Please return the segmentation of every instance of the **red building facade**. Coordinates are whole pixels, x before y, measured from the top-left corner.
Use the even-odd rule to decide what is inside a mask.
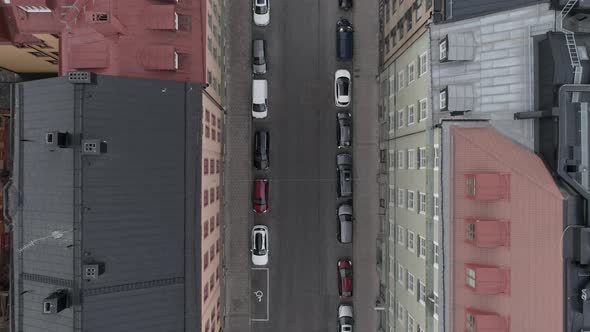
[[[451,148],[450,152],[451,166],[450,218],[451,240],[449,253],[450,299],[449,317],[453,331],[483,332],[534,331],[559,332],[563,327],[563,282],[561,240],[563,225],[563,197],[544,164],[535,154],[516,144],[491,128],[468,128],[453,125],[450,129]]]

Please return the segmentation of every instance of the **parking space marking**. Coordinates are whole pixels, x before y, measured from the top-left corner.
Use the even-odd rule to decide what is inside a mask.
[[[251,315],[251,321],[267,322],[270,319],[269,314],[269,268],[251,268],[252,272],[251,297],[251,306],[252,310]],[[259,317],[265,313],[266,317]]]

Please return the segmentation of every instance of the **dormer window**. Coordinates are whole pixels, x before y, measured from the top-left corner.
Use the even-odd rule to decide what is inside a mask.
[[[470,308],[465,309],[465,332],[481,332],[485,331],[504,332],[508,331],[506,320],[501,316],[496,313],[491,312],[487,312]]]
[[[448,61],[448,54],[447,50],[448,42],[448,38],[446,35],[439,43],[439,58],[440,62],[444,62]]]
[[[465,241],[477,247],[484,248],[494,248],[502,246],[507,246],[509,241],[509,222],[497,220],[473,219],[467,219],[465,225]]]
[[[474,264],[465,264],[465,283],[466,287],[477,294],[486,295],[495,295],[505,293],[508,291],[509,283],[509,270],[507,269],[495,266],[489,266]]]
[[[508,200],[510,197],[510,178],[509,174],[491,173],[476,173],[472,174],[466,174],[465,191],[466,198],[474,200],[490,201],[499,200]]]
[[[439,42],[439,60],[441,63],[455,61],[472,61],[475,56],[475,39],[472,32],[459,32],[457,33],[452,33],[445,36]]]
[[[441,112],[446,111],[448,111],[448,102],[447,104],[448,96],[448,90],[445,86],[445,88],[441,89],[439,95],[439,107]]]

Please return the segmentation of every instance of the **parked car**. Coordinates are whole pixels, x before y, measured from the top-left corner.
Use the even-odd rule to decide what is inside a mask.
[[[261,170],[265,170],[269,168],[270,163],[269,158],[270,135],[269,131],[265,130],[256,131],[254,138],[254,165],[257,169]]]
[[[337,21],[336,32],[336,41],[337,43],[336,48],[337,54],[337,58],[343,60],[349,60],[353,58],[353,32],[354,32],[352,24],[347,20],[343,18]]]
[[[352,297],[353,293],[353,275],[352,264],[351,260],[347,259],[338,259],[338,280],[339,294],[341,298],[348,298]]]
[[[337,161],[338,183],[338,193],[339,197],[352,197],[352,157],[349,153],[337,154]]]
[[[269,206],[268,202],[269,192],[269,184],[268,179],[256,179],[254,184],[253,201],[253,208],[255,212],[260,214],[268,211]]]
[[[353,332],[353,309],[352,305],[348,304],[340,304],[338,311],[338,326],[339,324],[338,332]]]
[[[252,258],[252,263],[257,266],[262,266],[267,265],[268,261],[269,249],[269,241],[268,230],[267,226],[261,225],[255,225],[252,230],[252,246],[251,250]]]
[[[270,21],[270,7],[269,0],[254,0],[253,13],[253,18],[255,25],[260,26],[267,26]]]
[[[338,148],[346,148],[351,146],[351,142],[352,136],[351,130],[352,124],[351,113],[347,112],[338,112],[337,115],[338,126],[337,133]]]
[[[351,243],[353,234],[353,209],[349,202],[341,204],[338,208],[338,238],[339,242],[344,243]]]
[[[339,7],[344,10],[347,10],[352,8],[352,0],[339,0]]]
[[[266,49],[266,44],[265,40],[259,39],[253,41],[252,45],[253,69],[253,74],[265,74],[267,70]]]
[[[351,92],[351,76],[349,71],[345,69],[338,69],[335,74],[335,103],[337,107],[345,107],[349,106],[351,97],[350,98]]]
[[[255,79],[252,85],[252,117],[258,119],[262,119],[267,117],[268,109],[268,85],[267,80]]]

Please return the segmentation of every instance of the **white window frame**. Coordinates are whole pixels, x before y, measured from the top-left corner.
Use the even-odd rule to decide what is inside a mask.
[[[433,242],[433,265],[435,269],[437,269],[439,268],[440,250],[439,244],[437,242]]]
[[[476,237],[476,233],[475,224],[473,223],[467,223],[466,226],[466,240],[471,241],[475,241]]]
[[[406,167],[406,160],[405,162],[406,156],[406,150],[398,150],[397,153],[397,165],[398,169],[405,169]]]
[[[418,323],[417,328],[417,332],[424,332],[424,330]]]
[[[439,304],[438,302],[439,298],[437,293],[435,292],[433,292],[433,318],[436,320],[440,319],[439,318],[439,313],[438,315],[439,308]]]
[[[397,225],[397,243],[403,246],[405,246],[405,230],[403,226],[399,225]]]
[[[416,201],[416,196],[415,191],[408,190],[407,193],[407,199],[406,197],[407,205],[407,209],[411,211],[415,211],[416,204],[415,199]]]
[[[425,215],[426,213],[427,202],[426,199],[426,193],[420,192],[419,191],[418,198],[418,210],[420,214]]]
[[[433,164],[435,172],[436,171],[438,171],[440,166],[440,147],[438,144],[434,144],[434,160]]]
[[[389,203],[393,203],[394,205],[395,201],[395,193],[396,195],[395,188],[391,186],[390,185],[389,192]]]
[[[395,160],[396,152],[394,150],[390,150],[389,153],[389,169],[395,169],[396,165],[396,158]]]
[[[415,293],[416,279],[414,275],[408,271],[407,274],[407,291],[413,295],[415,295]]]
[[[425,259],[426,259],[426,240],[424,237],[420,236],[418,236],[419,256],[420,258]]]
[[[416,150],[414,149],[408,149],[407,152],[407,163],[408,169],[416,169]]]
[[[407,106],[407,126],[410,126],[415,124],[416,122],[416,116],[415,105],[413,104]]]
[[[446,39],[439,42],[439,61],[441,61],[447,58],[448,44],[447,46],[448,41]]]
[[[406,332],[414,332],[414,328],[415,322],[413,317],[408,313],[407,326]]]
[[[440,211],[440,202],[439,195],[438,193],[434,193],[433,196],[433,220],[437,221],[438,219],[439,221]]]
[[[397,91],[401,91],[404,87],[405,83],[405,70],[401,70],[403,71],[399,71],[397,75],[397,81],[398,87]]]
[[[404,316],[405,310],[403,306],[398,301],[397,304],[397,318],[399,322],[403,325],[404,323]]]
[[[418,294],[417,299],[418,297],[418,302],[424,306],[426,305],[426,289],[425,284],[418,280]]]
[[[406,270],[402,265],[398,263],[398,269],[397,280],[401,285],[405,287],[405,283],[406,275],[407,271]]]
[[[419,100],[419,120],[420,122],[425,120],[428,116],[428,109],[427,98],[424,98]]]
[[[398,128],[402,128],[405,127],[405,109],[401,109],[397,111],[397,126]]]
[[[439,108],[441,111],[445,109],[448,109],[447,100],[447,91],[449,90],[444,89],[439,92]]]
[[[466,267],[466,284],[470,287],[475,289],[476,287],[476,271],[473,269],[468,267],[467,269]]]
[[[407,232],[407,249],[412,252],[415,252],[415,248],[416,242],[415,244],[416,238],[415,233],[409,230]]]
[[[426,50],[425,52],[420,55],[419,58],[419,76],[421,76],[427,73],[428,71],[428,65],[427,67],[428,61],[428,54]]]
[[[390,112],[389,115],[389,131],[392,132],[395,130],[396,126],[396,120],[397,114],[394,112]]]
[[[426,169],[428,158],[427,160],[426,147],[420,147],[418,151],[418,163],[419,169]]]
[[[414,62],[410,62],[407,67],[408,71],[408,86],[415,81],[416,75],[416,67]]]
[[[405,207],[405,190],[403,189],[398,189],[397,196],[397,203],[398,207]]]

